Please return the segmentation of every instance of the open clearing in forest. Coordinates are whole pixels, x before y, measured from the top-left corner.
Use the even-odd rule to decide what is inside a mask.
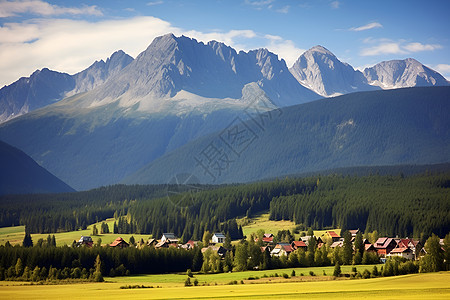
[[[243,225],[243,231],[244,235],[248,236],[252,233],[256,232],[260,229],[262,229],[267,233],[271,233],[276,235],[279,230],[290,230],[292,234],[296,226],[295,222],[286,220],[275,221],[269,219],[270,215],[269,211],[265,211],[265,212],[257,214],[253,217],[249,219],[243,218],[237,220],[238,224]],[[325,234],[326,230],[314,230],[314,235],[319,237]],[[341,229],[327,229],[334,231],[338,234],[340,234]],[[301,234],[296,234],[295,237],[297,241]]]
[[[86,230],[80,230],[67,232],[53,233],[49,234],[55,236],[57,246],[72,245],[73,240],[78,241],[81,236],[91,236],[95,244],[100,237],[102,240],[102,245],[109,244],[113,242],[119,236],[128,242],[131,236],[134,236],[136,242],[143,238],[146,242],[151,235],[147,234],[142,235],[136,234],[116,234],[112,233],[113,229],[114,219],[112,218],[88,226]],[[8,227],[0,228],[0,245],[4,245],[8,240],[13,245],[22,244],[25,233],[25,226],[14,226],[12,227]],[[102,222],[106,222],[108,225],[111,233],[105,234],[100,234],[96,236],[92,236],[92,231],[93,225],[96,225],[99,232],[100,232],[100,226]],[[40,238],[47,239],[48,234],[31,234],[33,242],[36,243]]]
[[[278,299],[282,297],[305,297],[309,299],[357,299],[373,297],[380,298],[396,298],[401,297],[407,299],[450,299],[450,272],[442,272],[438,273],[417,274],[371,279],[345,280],[338,280],[307,282],[296,282],[287,280],[279,283],[273,283],[226,285],[216,285],[192,287],[177,286],[173,287],[129,289],[120,289],[124,282],[83,283],[52,285],[33,285],[11,282],[0,282],[0,299],[84,299],[88,298],[99,299],[164,299],[232,299],[236,298],[255,299]],[[141,281],[134,284],[143,284],[148,286]]]

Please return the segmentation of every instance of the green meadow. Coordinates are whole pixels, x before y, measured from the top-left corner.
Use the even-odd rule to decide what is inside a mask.
[[[74,240],[78,241],[81,236],[91,236],[95,244],[100,237],[102,241],[102,245],[110,244],[119,236],[125,240],[128,241],[132,235],[137,243],[142,238],[146,241],[152,236],[148,234],[143,235],[135,234],[116,234],[112,233],[104,234],[99,234],[96,236],[92,236],[92,229],[95,224],[100,233],[101,222],[89,225],[86,230],[80,230],[68,232],[50,233],[55,236],[57,246],[71,245]],[[8,227],[0,228],[0,245],[4,245],[8,240],[12,245],[21,244],[25,234],[25,226],[15,226],[13,227]],[[35,244],[40,238],[47,239],[48,234],[30,234]],[[112,218],[105,221],[108,225],[111,232],[113,231],[114,218]]]
[[[51,285],[31,285],[27,283],[7,282],[0,282],[0,299],[84,299],[88,298],[95,299],[226,299],[278,299],[282,297],[301,297],[307,299],[356,299],[373,298],[396,299],[400,297],[406,299],[450,299],[450,271],[437,273],[417,274],[369,279],[341,280],[315,281],[295,281],[287,278],[284,282],[270,283],[247,282],[243,284],[231,285],[215,285],[191,287],[177,286],[165,286],[152,281],[147,281],[150,277],[141,281],[139,277],[130,277],[125,281],[118,279],[114,282],[110,281],[102,283],[82,283]],[[154,288],[121,289],[120,286],[137,284],[147,286],[154,286]]]

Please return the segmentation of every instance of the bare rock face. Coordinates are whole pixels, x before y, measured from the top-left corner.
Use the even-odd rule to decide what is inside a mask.
[[[408,58],[404,60],[398,60],[384,61],[364,70],[364,74],[371,85],[378,86],[384,89],[389,89],[419,86],[444,86],[449,84],[445,78],[437,72],[427,67],[416,60],[411,58]]]
[[[94,101],[105,103],[104,99],[108,101],[114,101],[120,97],[127,100],[129,105],[134,105],[142,98],[150,99],[157,101],[173,97],[182,90],[202,97],[223,99],[227,98],[238,99],[242,96],[242,90],[245,85],[255,81],[274,103],[278,106],[284,106],[306,102],[319,98],[319,96],[299,84],[289,72],[285,62],[272,53],[265,49],[237,53],[234,49],[220,42],[212,41],[206,44],[184,36],[176,37],[172,34],[168,34],[155,39],[146,50],[142,53],[120,73],[109,80],[100,88],[91,93],[90,98]]]
[[[122,51],[117,51],[109,58],[104,62],[103,60],[97,61],[88,68],[76,74],[71,75],[50,70],[46,68],[36,71],[28,77],[24,77],[11,84],[0,89],[0,123],[2,123],[19,116],[57,102],[68,96],[91,90],[103,83],[112,76],[118,73],[134,59]]]
[[[301,84],[306,87],[325,97],[335,96],[358,91],[366,91],[376,89],[368,84],[367,80],[361,72],[353,69],[349,64],[341,62],[332,52],[321,46],[315,46],[302,54],[290,69],[290,71]]]

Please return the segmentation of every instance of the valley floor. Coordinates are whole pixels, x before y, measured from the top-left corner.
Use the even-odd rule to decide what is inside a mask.
[[[52,285],[32,285],[28,283],[8,282],[0,282],[0,299],[84,299],[88,298],[97,299],[122,299],[126,298],[143,299],[232,299],[236,298],[255,299],[278,299],[282,297],[305,297],[309,299],[354,299],[375,298],[392,299],[400,297],[407,299],[450,299],[450,271],[437,273],[417,274],[369,279],[297,282],[288,280],[284,282],[270,283],[250,283],[234,285],[216,285],[192,287],[176,286],[170,286],[158,288],[128,289],[119,288],[124,285],[122,280],[112,281],[101,283],[83,283]],[[151,282],[138,281],[139,284],[157,286]]]

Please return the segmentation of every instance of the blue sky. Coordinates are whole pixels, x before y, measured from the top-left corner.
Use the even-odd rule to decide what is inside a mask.
[[[220,0],[198,1],[163,0],[134,1],[112,0],[58,1],[26,0],[20,1],[0,0],[0,86],[11,83],[22,76],[29,76],[34,70],[46,67],[55,70],[72,74],[82,70],[97,60],[107,58],[115,51],[121,49],[134,57],[146,48],[156,36],[171,32],[177,35],[183,34],[201,41],[219,40],[239,50],[249,50],[264,47],[276,53],[290,65],[306,50],[319,44],[329,49],[341,60],[361,69],[384,60],[414,58],[439,72],[450,79],[450,15],[450,1],[442,0],[415,1],[315,0]]]

